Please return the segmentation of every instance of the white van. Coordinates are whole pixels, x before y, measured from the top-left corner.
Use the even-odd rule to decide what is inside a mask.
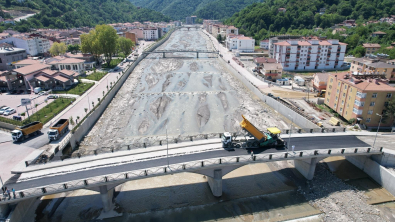
[[[41,87],[38,87],[34,88],[34,93],[37,94],[42,91]]]

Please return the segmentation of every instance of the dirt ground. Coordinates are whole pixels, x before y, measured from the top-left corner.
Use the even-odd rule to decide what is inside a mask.
[[[162,58],[161,54],[150,55],[136,67],[135,71],[129,77],[102,116],[85,139],[81,142],[80,153],[85,154],[92,153],[94,149],[112,147],[116,149],[126,149],[126,145],[135,144],[158,145],[159,141],[166,139],[166,125],[169,138],[187,138],[204,134],[218,134],[226,131],[231,132],[242,133],[239,123],[243,114],[260,129],[264,131],[267,127],[276,126],[283,129],[287,128],[287,124],[282,118],[261,101],[244,88],[218,61],[212,54],[199,54],[198,60],[195,53],[178,53],[166,53],[166,58]],[[176,31],[166,43],[161,46],[158,50],[212,50],[213,46],[208,37],[198,31]]]

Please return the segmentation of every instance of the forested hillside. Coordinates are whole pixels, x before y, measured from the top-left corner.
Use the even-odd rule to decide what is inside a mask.
[[[66,28],[86,26],[92,26],[99,24],[122,22],[147,21],[159,22],[160,21],[169,21],[169,17],[165,16],[161,13],[148,9],[143,8],[139,9],[127,0],[31,0],[20,3],[15,0],[0,0],[0,4],[3,9],[9,9],[21,7],[26,7],[40,11],[40,13],[30,18],[19,23],[13,28],[19,31],[26,31],[30,28],[39,28],[43,27],[56,28]],[[7,28],[3,26],[2,29]]]
[[[268,0],[263,3],[256,3],[247,7],[239,12],[235,13],[231,18],[226,21],[227,24],[232,24],[239,28],[241,32],[247,35],[254,36],[258,39],[270,32],[277,32],[284,33],[289,32],[294,29],[300,29],[317,27],[326,28],[343,21],[346,19],[355,19],[359,22],[375,19],[391,15],[395,15],[395,0],[305,0]],[[280,8],[286,8],[286,13],[277,11]],[[324,14],[318,13],[321,8],[326,9]]]
[[[200,18],[207,19],[221,19],[228,18],[236,12],[253,3],[257,2],[261,2],[263,0],[131,0],[131,2],[137,6],[139,6],[155,10],[169,16],[173,19],[184,20],[186,16],[196,15]]]

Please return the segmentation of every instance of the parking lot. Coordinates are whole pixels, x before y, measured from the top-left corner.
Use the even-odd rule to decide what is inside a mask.
[[[31,105],[27,106],[29,114],[30,115],[38,111],[45,106],[53,101],[52,99],[47,99],[48,95],[40,95],[32,93],[30,94],[16,94],[4,93],[0,95],[0,106],[6,106],[12,108],[16,110],[16,113],[15,113],[8,116],[1,115],[4,117],[11,118],[12,120],[13,116],[19,115],[26,112],[26,108],[21,106],[20,106],[22,97],[23,98],[28,98],[32,100]],[[27,118],[27,114],[26,116],[22,116],[22,120],[26,118]]]

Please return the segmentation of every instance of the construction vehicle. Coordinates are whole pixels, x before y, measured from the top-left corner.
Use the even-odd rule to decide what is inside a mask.
[[[34,135],[38,135],[43,127],[43,125],[41,122],[35,121],[37,122],[33,122],[21,127],[17,127],[16,129],[11,132],[12,136],[14,142],[21,141],[22,141],[28,138],[29,136]]]
[[[48,132],[47,132],[49,140],[56,140],[58,139],[69,130],[69,120],[67,119],[60,119],[59,121],[55,123],[52,127],[51,126]]]
[[[243,120],[240,124],[243,129],[247,131],[250,136],[243,139],[237,139],[230,134],[229,132],[225,132],[222,137],[222,142],[223,148],[232,148],[234,147],[239,148],[241,147],[250,148],[277,147],[283,147],[285,142],[281,139],[280,135],[281,131],[276,127],[268,128],[268,132],[261,132],[242,115]]]
[[[340,125],[340,120],[334,117],[331,117],[330,121],[329,122],[332,126],[336,126]]]
[[[326,91],[327,90],[321,90],[323,91],[316,93],[318,94],[313,97],[322,97],[320,98],[325,97]]]

